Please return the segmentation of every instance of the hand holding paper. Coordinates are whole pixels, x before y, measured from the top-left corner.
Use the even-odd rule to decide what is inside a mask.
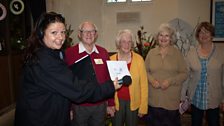
[[[129,86],[132,82],[132,81],[129,70],[128,69],[127,65],[125,61],[107,61],[107,64],[111,80],[113,80],[114,81],[116,77],[118,78],[118,82],[120,85],[123,84],[126,86]]]
[[[118,80],[122,80],[122,78],[126,75],[127,75],[131,76],[126,63],[125,61],[107,61],[107,64],[111,80],[112,80],[114,81],[117,76],[118,78]]]

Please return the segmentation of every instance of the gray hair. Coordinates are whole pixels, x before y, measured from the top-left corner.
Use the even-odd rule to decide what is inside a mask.
[[[90,24],[93,25],[94,28],[97,32],[98,30],[97,26],[93,23],[89,21],[84,21],[86,22],[81,23],[78,28],[79,28],[79,32],[80,31],[82,30],[84,25],[86,24]]]
[[[134,39],[133,41],[134,36],[131,30],[129,29],[123,29],[125,30],[120,30],[117,35],[115,40],[115,44],[117,49],[120,49],[120,45],[121,37],[126,34],[130,35],[131,37],[132,44],[131,42],[131,44],[133,49],[134,45]]]

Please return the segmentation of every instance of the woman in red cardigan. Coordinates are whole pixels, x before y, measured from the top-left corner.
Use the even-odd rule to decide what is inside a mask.
[[[148,106],[148,84],[146,71],[144,61],[142,57],[138,54],[132,51],[134,45],[133,36],[132,32],[130,30],[126,29],[122,30],[118,33],[115,41],[118,52],[110,57],[112,61],[113,60],[122,61],[126,61],[129,70],[131,75],[132,81],[131,85],[127,86],[122,86],[120,90],[118,90],[115,94],[115,109],[116,109],[114,117],[112,123],[113,121],[113,126],[120,126],[125,124],[127,126],[137,126],[138,122],[138,117],[142,117],[143,115],[147,114]]]

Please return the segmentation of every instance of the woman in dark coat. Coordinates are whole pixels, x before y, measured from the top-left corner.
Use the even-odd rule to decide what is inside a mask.
[[[120,87],[116,80],[114,83],[111,81],[106,82],[106,84],[100,85],[94,83],[78,80],[73,75],[66,65],[63,59],[63,54],[61,50],[60,50],[66,38],[65,33],[65,19],[59,14],[52,12],[48,12],[50,13],[45,13],[40,17],[35,26],[34,30],[31,35],[28,39],[28,44],[25,56],[22,78],[21,96],[17,102],[15,117],[15,126],[69,126],[69,106],[71,101],[78,103],[84,102],[93,102],[108,98],[113,96],[116,89],[120,88]]]

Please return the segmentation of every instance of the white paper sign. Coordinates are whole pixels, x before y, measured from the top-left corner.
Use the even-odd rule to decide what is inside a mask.
[[[121,79],[126,75],[127,75],[131,76],[129,71],[127,65],[126,61],[107,61],[107,64],[111,80],[115,80],[115,79],[117,76],[119,81]]]

